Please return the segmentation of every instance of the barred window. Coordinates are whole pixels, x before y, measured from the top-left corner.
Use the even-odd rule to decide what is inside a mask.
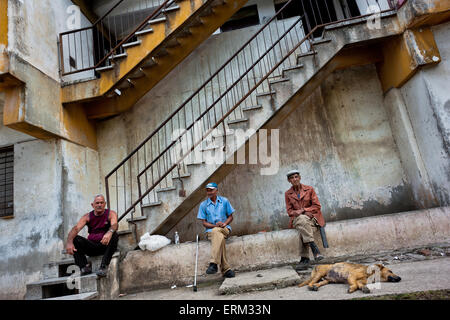
[[[9,217],[13,216],[13,169],[14,151],[13,147],[9,147],[5,148],[0,148],[0,217]]]

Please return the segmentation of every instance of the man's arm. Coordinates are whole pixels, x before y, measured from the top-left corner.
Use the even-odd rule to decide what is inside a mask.
[[[233,216],[231,213],[230,217],[229,215],[225,222],[219,222],[215,225],[223,228],[230,224],[233,220]]]
[[[111,239],[114,232],[117,231],[118,227],[118,216],[116,212],[112,210],[110,210],[109,215],[109,219],[111,226],[109,230],[105,234],[100,242],[104,245],[108,245]]]
[[[73,244],[74,239],[77,235],[84,227],[87,223],[89,214],[85,214],[71,230],[68,235],[66,246],[66,252],[71,255],[73,255],[76,250]]]
[[[211,229],[217,227],[217,225],[215,225],[205,220],[207,219],[202,219],[202,224],[204,227],[209,229],[210,227]]]
[[[308,217],[312,218],[316,212],[317,213],[321,208],[321,206],[317,195],[314,190],[313,188],[311,191],[311,205],[307,207],[304,208],[304,215],[305,213]]]
[[[287,213],[289,217],[296,217],[304,213],[304,211],[303,209],[297,210],[295,210],[290,202],[288,197],[286,193],[285,195],[285,201],[286,205]]]

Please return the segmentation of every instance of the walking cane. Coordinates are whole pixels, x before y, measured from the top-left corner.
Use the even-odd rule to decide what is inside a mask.
[[[197,233],[196,240],[196,252],[195,269],[194,281],[193,290],[195,292],[197,292],[197,271],[198,257],[199,241],[199,237]]]

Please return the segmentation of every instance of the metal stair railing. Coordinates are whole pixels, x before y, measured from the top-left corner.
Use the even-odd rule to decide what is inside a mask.
[[[157,18],[176,1],[172,0],[134,0],[131,6],[131,1],[123,0],[119,0],[101,17],[91,26],[63,32],[59,34],[59,46],[61,75],[64,76],[96,69],[111,64],[111,59],[115,55],[123,53],[122,45],[136,40],[135,33],[142,30],[147,26],[147,22]]]
[[[311,21],[307,14],[287,19],[277,19],[293,0],[289,1],[268,21],[199,88],[174,111],[139,145],[105,177],[105,183],[108,206],[119,213],[119,221],[129,214],[134,215],[144,204],[151,204],[157,201],[157,186],[161,189],[172,187],[172,177],[180,178],[186,164],[202,160],[196,159],[194,150],[202,143],[210,139],[213,131],[222,128],[222,135],[226,140],[227,121],[241,119],[243,108],[257,105],[256,97],[260,94],[271,94],[269,80],[282,78],[282,69],[288,69],[297,66],[297,53],[314,52],[313,42],[315,33],[322,30],[329,24],[370,16],[366,15],[333,21],[329,18],[326,23],[322,23],[323,18],[313,17]],[[304,34],[304,22],[313,27],[308,34]]]

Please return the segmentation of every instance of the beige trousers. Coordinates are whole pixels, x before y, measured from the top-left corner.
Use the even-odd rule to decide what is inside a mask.
[[[293,219],[293,225],[300,233],[300,256],[305,258],[309,258],[309,245],[306,244],[314,241],[314,233],[317,229],[317,224],[314,218],[310,218],[303,214]]]
[[[220,269],[222,273],[224,273],[231,269],[227,262],[226,253],[226,249],[225,240],[227,239],[230,232],[228,228],[214,227],[212,231],[207,233],[208,240],[212,241],[211,242],[211,256],[210,263],[214,263],[220,265]]]

